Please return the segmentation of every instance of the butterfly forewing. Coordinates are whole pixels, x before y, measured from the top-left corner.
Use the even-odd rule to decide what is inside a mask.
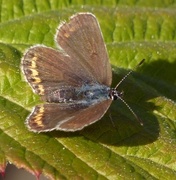
[[[75,131],[80,130],[89,125],[99,120],[104,114],[109,107],[111,103],[111,100],[107,100],[91,106],[89,106],[86,104],[79,104],[81,103],[75,104],[63,104],[65,103],[59,104],[47,104],[36,106],[31,114],[27,120],[27,124],[32,131],[41,132],[46,131],[50,131],[54,129],[58,130],[71,131]],[[101,112],[103,113],[98,113]]]
[[[89,72],[91,75],[98,83],[103,84],[109,86],[111,85],[112,75],[111,67],[109,61],[107,52],[105,44],[102,35],[99,24],[95,16],[89,13],[80,13],[71,17],[69,22],[68,23],[64,23],[59,26],[56,35],[56,40],[59,46],[70,56],[81,64],[87,72]]]

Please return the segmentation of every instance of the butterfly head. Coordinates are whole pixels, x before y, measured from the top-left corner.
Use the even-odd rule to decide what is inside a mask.
[[[115,88],[111,88],[109,92],[109,96],[111,98],[109,99],[116,100],[120,98],[120,100],[123,96],[123,91],[121,92],[117,91]]]

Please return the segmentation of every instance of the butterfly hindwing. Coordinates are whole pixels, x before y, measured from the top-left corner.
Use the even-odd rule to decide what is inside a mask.
[[[31,47],[25,54],[22,60],[22,69],[24,73],[27,80],[32,87],[34,91],[35,92],[41,95],[44,95],[47,90],[53,88],[57,87],[57,88],[70,86],[77,87],[81,86],[84,82],[88,82],[92,81],[92,80],[86,72],[78,65],[80,64],[75,61],[71,60],[69,56],[66,55],[62,52],[43,46],[38,45],[38,46]]]

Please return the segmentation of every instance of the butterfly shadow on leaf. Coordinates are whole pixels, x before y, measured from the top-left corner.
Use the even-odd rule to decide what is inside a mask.
[[[143,76],[143,83],[139,77],[143,75],[134,72],[132,76],[125,80],[120,86],[118,90],[120,91],[124,91],[124,96],[123,98],[135,112],[140,118],[143,122],[144,125],[142,127],[129,110],[123,103],[120,99],[116,101],[112,102],[112,103],[109,109],[103,117],[95,123],[91,125],[84,128],[83,130],[75,132],[58,132],[56,131],[50,133],[56,137],[68,137],[83,136],[95,142],[120,146],[134,146],[152,143],[158,138],[159,132],[159,126],[156,118],[150,113],[156,108],[154,104],[146,101],[155,97],[154,93],[147,92],[147,86],[145,86],[145,76]],[[129,71],[122,69],[118,69],[118,73],[113,73],[113,78],[114,82],[112,84],[113,88],[119,81]]]

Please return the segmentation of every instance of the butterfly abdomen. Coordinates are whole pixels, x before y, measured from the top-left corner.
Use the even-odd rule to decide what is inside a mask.
[[[94,85],[84,85],[80,87],[74,87],[76,88],[70,87],[69,89],[69,87],[61,89],[56,89],[52,90],[47,93],[47,96],[44,96],[43,99],[44,100],[47,102],[52,103],[68,103],[77,102],[77,103],[81,102],[91,104],[97,103],[97,102],[109,99],[108,93],[109,95],[109,90],[110,88],[106,86],[97,84],[92,84]]]
[[[75,88],[69,88],[67,89],[59,89],[53,90],[48,93],[48,95],[43,98],[46,102],[55,103],[65,103],[74,101],[76,99],[75,94]]]

